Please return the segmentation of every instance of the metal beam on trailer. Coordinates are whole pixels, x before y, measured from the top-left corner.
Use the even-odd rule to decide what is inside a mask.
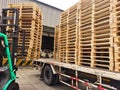
[[[54,59],[39,59],[34,61],[41,62],[54,65],[66,68],[79,71],[82,72],[91,74],[96,75],[98,76],[99,74],[99,76],[113,79],[120,81],[120,73],[116,72],[109,71],[100,69],[97,69],[89,67],[85,67],[72,64],[64,63],[60,62],[56,62],[58,61]]]

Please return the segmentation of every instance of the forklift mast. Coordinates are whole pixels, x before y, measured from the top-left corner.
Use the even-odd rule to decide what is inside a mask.
[[[19,13],[18,9],[10,8],[4,8],[6,9],[2,9],[2,14],[0,28],[0,32],[6,34],[8,37],[9,44],[10,46],[9,45],[11,54],[12,66],[14,67],[15,66],[15,62],[17,59],[17,51],[18,43],[18,39],[19,25],[18,27],[19,21]]]

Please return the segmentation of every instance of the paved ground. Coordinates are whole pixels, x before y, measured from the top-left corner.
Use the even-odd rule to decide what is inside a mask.
[[[44,80],[40,80],[39,75],[40,75],[38,70],[34,69],[36,68],[28,67],[20,67],[17,73],[17,76],[20,78],[17,79],[17,83],[18,82],[20,86],[20,90],[74,90],[70,88],[62,84],[61,84],[54,86],[51,87],[46,85],[43,81]]]

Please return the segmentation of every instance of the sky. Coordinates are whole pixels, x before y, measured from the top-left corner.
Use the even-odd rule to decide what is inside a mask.
[[[50,5],[58,8],[64,10],[68,9],[70,7],[80,1],[81,0],[37,0],[42,2]]]

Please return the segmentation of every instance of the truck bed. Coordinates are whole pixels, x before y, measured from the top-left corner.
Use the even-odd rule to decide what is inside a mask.
[[[48,59],[42,58],[34,61],[39,62],[40,62],[49,64],[57,66],[66,68],[79,71],[82,72],[91,74],[96,75],[100,75],[98,76],[109,78],[120,81],[120,73],[119,72],[115,72],[106,70],[98,69],[89,67],[74,65],[76,64],[69,64],[56,61],[58,60],[52,59]]]

